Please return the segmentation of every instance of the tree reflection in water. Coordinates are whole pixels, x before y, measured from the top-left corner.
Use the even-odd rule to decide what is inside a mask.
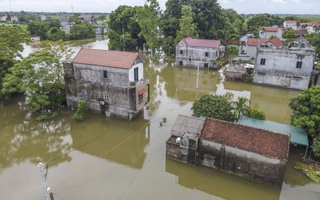
[[[62,162],[70,161],[71,157],[65,153],[71,149],[71,142],[67,140],[70,136],[70,126],[67,120],[64,118],[50,120],[43,122],[36,121],[32,116],[32,114],[27,112],[23,98],[19,97],[11,100],[11,103],[0,108],[1,115],[0,116],[0,171],[10,167],[15,164],[19,164],[23,162],[30,162],[35,165],[41,162],[47,162],[57,157],[63,156],[59,160],[59,162],[53,163],[56,165]]]

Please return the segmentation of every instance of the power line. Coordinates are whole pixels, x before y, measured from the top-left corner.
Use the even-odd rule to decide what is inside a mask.
[[[76,150],[77,150],[82,147],[92,142],[93,142],[99,138],[105,135],[111,130],[114,128],[110,128],[112,129],[109,129],[104,133],[92,139],[87,142],[80,145],[68,151],[67,152],[60,155],[47,162],[46,161],[46,165],[48,165],[52,162],[57,160],[66,155]]]

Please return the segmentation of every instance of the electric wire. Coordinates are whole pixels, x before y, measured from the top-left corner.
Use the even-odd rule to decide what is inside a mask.
[[[47,165],[48,165],[53,162],[72,152],[81,148],[82,147],[87,145],[93,142],[101,137],[105,135],[111,130],[114,128],[111,128],[109,129],[105,132],[104,133],[99,135],[88,141],[70,150],[52,159],[45,163]],[[48,170],[48,167],[47,168]]]
[[[146,124],[148,125],[145,125],[139,129],[131,135],[125,139],[121,142],[116,145],[104,153],[98,156],[101,157],[102,157],[106,155],[114,150],[120,146],[124,143],[129,140],[136,135],[144,128],[145,128],[150,124]],[[82,169],[86,167],[91,164],[93,163],[91,163],[89,164],[81,167],[71,173],[67,174],[65,177],[54,183],[54,185],[55,185],[60,182],[67,178],[76,173]]]
[[[92,139],[87,142],[80,145],[54,158],[47,162],[46,161],[46,165],[47,165],[53,162],[70,153],[93,142],[107,134],[110,130],[114,129],[112,128],[110,129],[109,129],[104,133]],[[120,146],[124,143],[129,140],[140,132],[142,129],[147,127],[151,123],[147,123],[149,124],[145,125],[139,129],[134,133],[121,142],[104,153],[99,156],[102,157],[108,154],[119,147]],[[122,192],[118,198],[119,199],[124,195],[135,179],[139,176],[140,172],[140,170],[133,178],[128,185],[124,191]],[[73,174],[78,173],[76,172],[87,166],[83,166],[77,170],[70,173],[62,179],[56,182],[55,183],[54,185],[62,181]],[[85,184],[81,183],[60,191],[57,191],[57,194],[68,189],[76,187],[80,185]],[[117,169],[105,174],[111,174],[121,169],[122,168],[117,168]],[[154,153],[158,152],[163,145],[160,145],[154,152]],[[163,95],[158,98],[158,102],[159,101],[163,98],[167,96],[163,94]],[[181,96],[185,91],[181,90],[177,96]],[[103,174],[107,170],[103,171],[99,174],[99,175]],[[148,163],[149,165],[150,160],[145,164],[145,167]],[[89,180],[91,181],[94,179],[92,178]],[[152,123],[156,123],[158,122],[154,122]],[[87,183],[87,179],[85,183]],[[96,175],[94,178],[97,177]],[[193,80],[195,79],[194,77]]]

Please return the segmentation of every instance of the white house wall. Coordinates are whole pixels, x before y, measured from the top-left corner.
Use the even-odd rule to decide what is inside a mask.
[[[215,67],[215,63],[214,61],[219,58],[222,54],[218,48],[214,48],[198,47],[187,46],[184,42],[180,42],[176,47],[176,63],[174,63],[178,66],[181,66],[181,61],[183,66],[198,67],[204,68],[205,67],[205,63],[207,63],[209,68]],[[182,50],[184,54],[180,54],[180,50]],[[206,56],[206,53],[208,53],[208,56]]]
[[[144,75],[143,68],[143,63],[139,63],[135,65],[130,69],[129,70],[129,82],[134,82],[134,69],[137,68],[138,68],[138,80],[139,80],[143,79]]]
[[[247,46],[246,49],[246,55],[253,58],[256,58],[257,52],[257,46]]]
[[[255,71],[253,81],[255,83],[271,85],[285,87],[302,90],[308,88],[315,59],[314,51],[291,50],[285,49],[260,49],[257,57],[256,62]],[[297,64],[297,61],[301,61],[302,65],[301,68],[296,68]],[[261,65],[261,59],[265,59],[265,65]],[[298,55],[302,55],[302,60],[298,59]]]
[[[275,158],[271,158],[263,155],[233,147],[228,146],[224,146],[220,144],[213,141],[208,141],[200,138],[200,148],[203,153],[201,153],[204,158],[200,164],[207,166],[207,167],[218,168],[221,170],[231,172],[238,175],[250,177],[252,179],[259,182],[265,183],[279,187],[281,187],[283,180],[287,161],[283,161]]]
[[[95,66],[91,65],[79,64],[75,63],[74,66],[74,72],[78,71],[81,73],[81,77],[83,81],[93,83],[97,82],[102,83],[115,85],[119,87],[128,87],[130,80],[129,82],[128,73],[128,69],[102,66]],[[107,79],[103,78],[103,71],[107,71],[108,75]]]

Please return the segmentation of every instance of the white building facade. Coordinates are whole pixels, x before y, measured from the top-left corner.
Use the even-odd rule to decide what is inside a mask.
[[[294,89],[303,90],[308,88],[309,86],[312,73],[316,56],[315,48],[311,46],[309,42],[302,37],[300,37],[287,47],[272,48],[266,47],[259,47],[258,50],[253,80],[254,83],[268,85],[283,87]]]
[[[190,38],[185,38],[180,41],[176,46],[176,60],[175,65],[178,66],[194,67],[207,68],[217,68],[215,61],[219,58],[224,56],[225,51],[225,47],[221,44],[220,40],[212,40],[198,39],[194,39]]]

